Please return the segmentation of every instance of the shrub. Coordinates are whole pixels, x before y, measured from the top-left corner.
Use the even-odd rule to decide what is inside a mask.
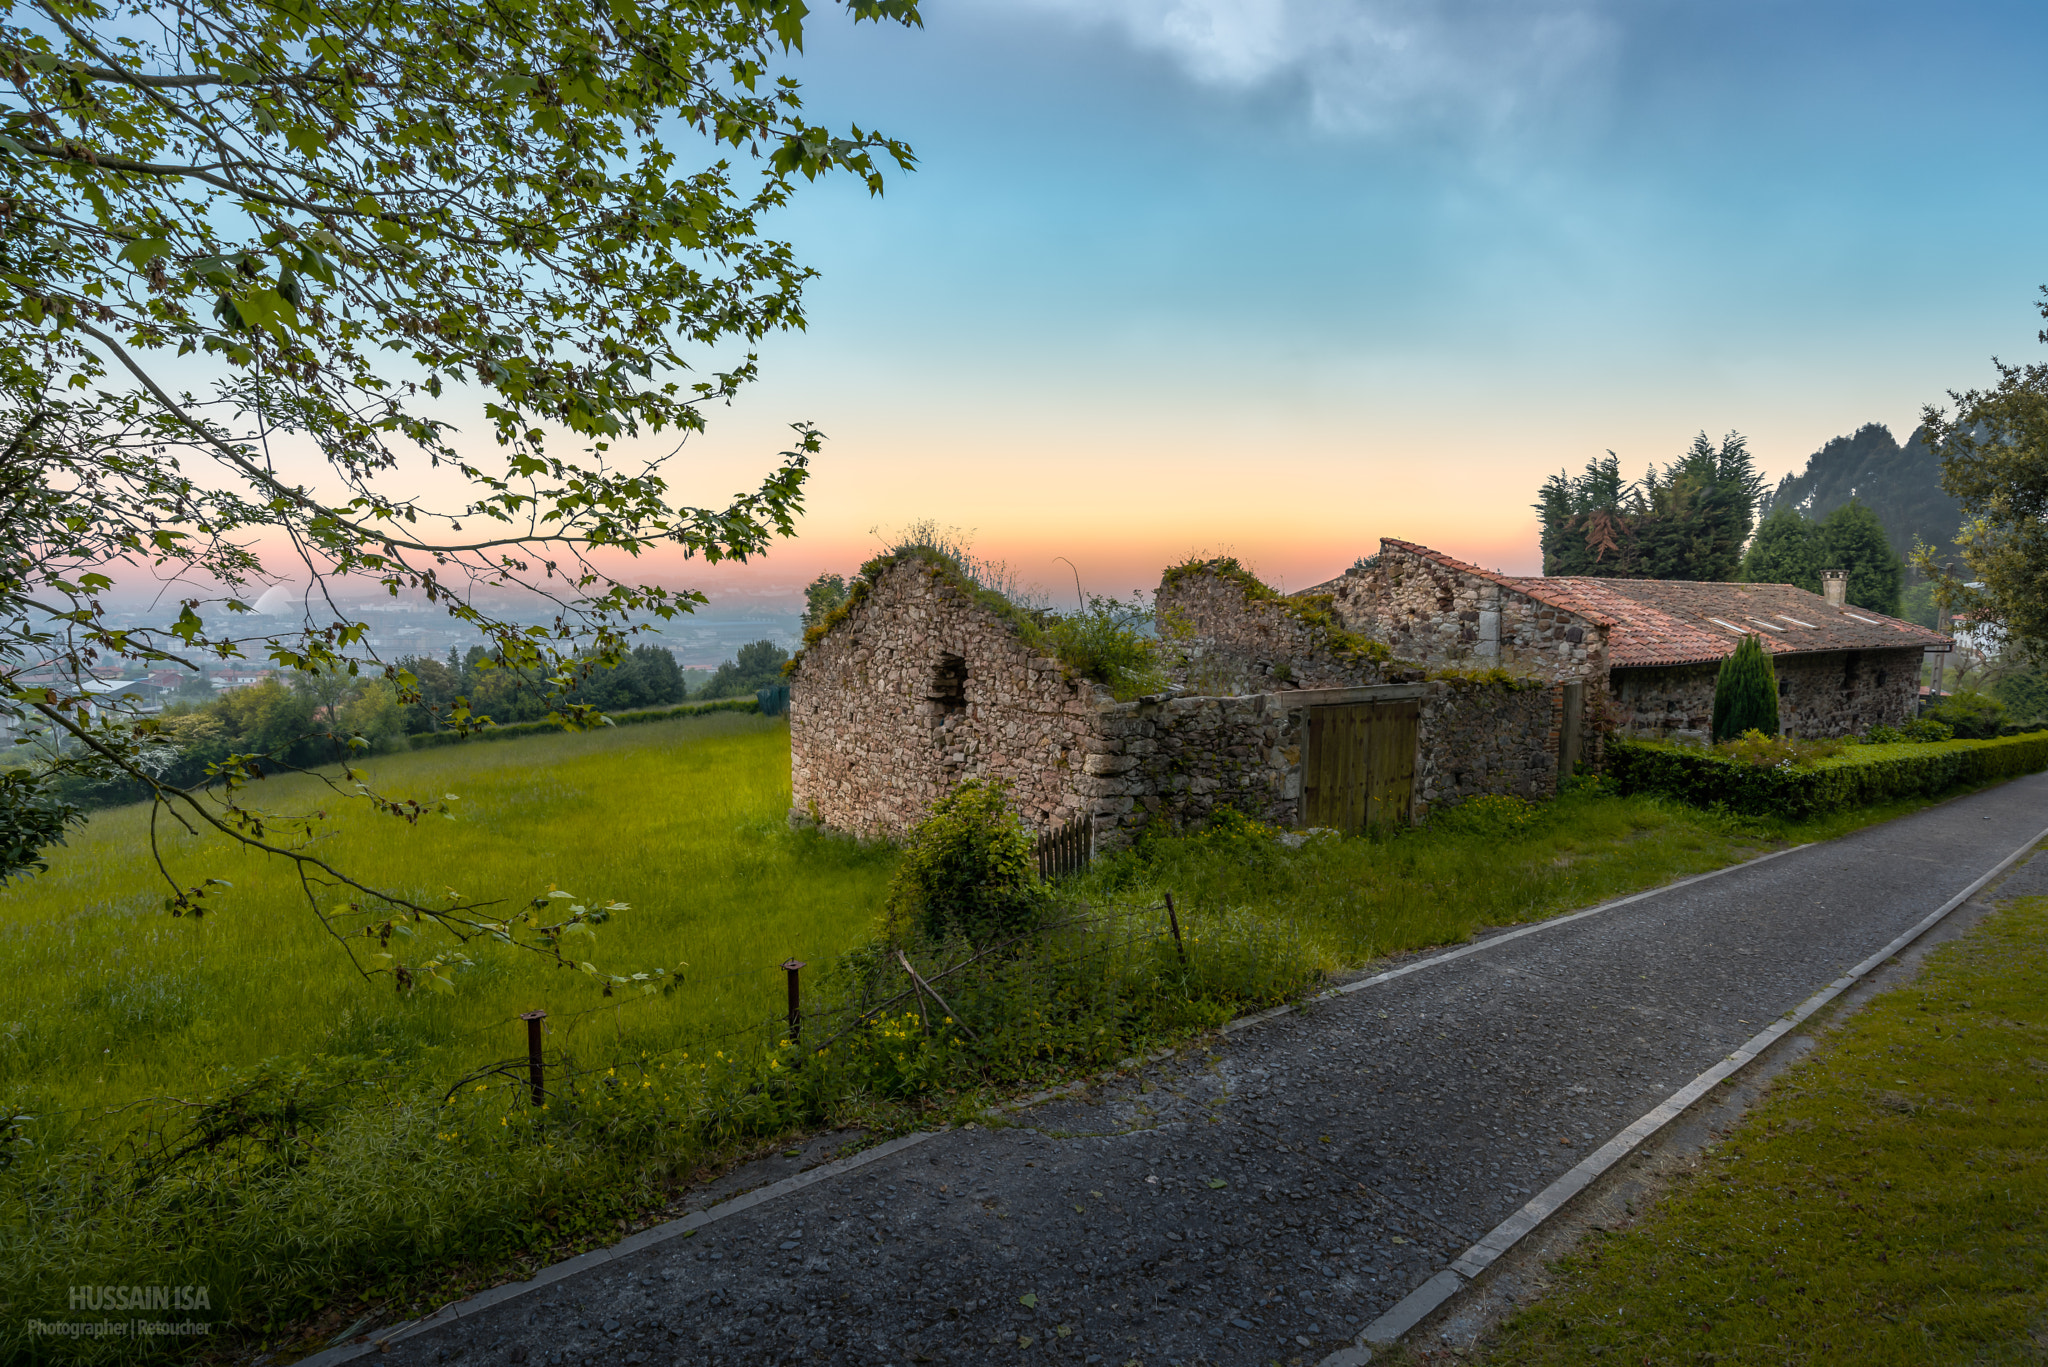
[[[1863,739],[1866,744],[1873,745],[1919,743],[1932,743],[1950,740],[1954,735],[1953,729],[1944,723],[1928,718],[1920,718],[1908,723],[1902,728],[1879,725],[1871,727]]]
[[[1834,757],[1847,748],[1847,742],[1839,739],[1806,740],[1750,730],[1736,739],[1724,741],[1712,747],[1712,752],[1728,759],[1758,767],[1785,765],[1808,765],[1820,760]]]
[[[1157,641],[1148,632],[1153,615],[1143,607],[1100,596],[1091,596],[1085,609],[1071,614],[1045,616],[1043,634],[1054,655],[1076,673],[1107,685],[1116,699],[1122,701],[1163,690],[1168,682],[1159,662]]]
[[[1952,788],[2048,769],[2048,732],[1986,741],[1962,740],[1901,746],[1866,745],[1846,748],[1840,755],[1803,764],[1755,765],[1721,753],[1654,742],[1614,740],[1609,744],[1607,770],[1624,794],[1659,793],[1705,808],[1723,808],[1744,814],[1801,819],[1836,810],[1909,797],[1937,795]]]
[[[1746,636],[1734,652],[1723,660],[1716,683],[1712,717],[1712,739],[1717,742],[1740,737],[1753,730],[1774,736],[1780,730],[1775,670],[1757,635]]]
[[[1966,739],[1986,739],[1997,736],[2006,718],[2006,708],[1997,699],[1976,690],[1964,690],[1948,696],[1927,710],[1925,717],[1950,727],[1956,737]]]
[[[888,931],[892,941],[912,937],[936,942],[957,935],[979,944],[1028,930],[1038,917],[1045,897],[1036,877],[1033,835],[1009,806],[1007,783],[972,779],[941,800],[912,832],[888,901]]]

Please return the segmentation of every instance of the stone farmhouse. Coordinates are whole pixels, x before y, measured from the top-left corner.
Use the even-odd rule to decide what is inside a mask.
[[[1836,571],[1824,578],[1824,596],[1786,585],[1501,575],[1406,541],[1384,539],[1379,554],[1304,594],[1327,597],[1342,625],[1428,667],[1484,665],[1587,688],[1599,715],[1595,729],[1651,738],[1707,738],[1719,662],[1747,635],[1756,634],[1771,653],[1779,684],[1781,722],[1788,733],[1811,738],[1859,734],[1878,724],[1900,725],[1914,716],[1923,653],[1952,650],[1950,636],[1846,604],[1844,578]]]
[[[1155,601],[1172,670],[1160,691],[1125,700],[1056,659],[1030,616],[975,585],[944,557],[909,551],[870,564],[844,608],[808,641],[791,674],[793,821],[866,836],[901,836],[942,796],[972,777],[1007,780],[1018,808],[1041,830],[1087,821],[1098,849],[1126,841],[1148,822],[1198,823],[1220,804],[1273,824],[1358,830],[1375,823],[1419,821],[1431,808],[1485,792],[1547,798],[1578,758],[1585,714],[1583,683],[1403,662],[1386,645],[1343,627],[1326,596],[1281,596],[1227,560],[1169,570]]]

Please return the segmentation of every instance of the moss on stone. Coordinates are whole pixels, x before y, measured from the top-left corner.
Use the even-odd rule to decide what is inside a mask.
[[[1192,559],[1167,568],[1162,577],[1162,588],[1172,588],[1200,574],[1231,583],[1242,591],[1249,602],[1270,603],[1305,625],[1323,633],[1323,643],[1338,659],[1386,663],[1394,659],[1389,646],[1344,627],[1333,611],[1333,594],[1285,595],[1261,581],[1232,556],[1207,559]]]

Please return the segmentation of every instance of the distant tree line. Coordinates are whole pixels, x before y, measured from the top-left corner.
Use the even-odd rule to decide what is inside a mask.
[[[550,683],[516,669],[499,667],[481,646],[442,658],[411,656],[395,662],[418,680],[418,702],[402,703],[397,685],[384,678],[298,672],[276,675],[255,684],[215,694],[196,674],[174,694],[162,714],[145,722],[152,737],[147,753],[151,773],[160,780],[186,787],[205,782],[209,768],[233,754],[267,755],[280,766],[308,767],[337,762],[368,751],[404,749],[409,736],[447,729],[466,703],[468,716],[505,724],[542,720],[550,712]],[[740,647],[737,657],[708,672],[702,686],[693,690],[668,649],[644,644],[625,653],[614,667],[584,661],[566,700],[609,713],[744,696],[779,681],[789,652],[766,640]],[[110,783],[71,779],[62,784],[65,799],[89,808],[142,800],[149,795],[144,783],[124,778]],[[556,691],[552,706],[560,708],[564,696]]]
[[[1541,519],[1545,575],[1728,582],[1790,583],[1819,594],[1825,569],[1846,571],[1849,603],[1894,616],[1900,612],[1903,563],[1876,512],[1851,495],[1816,522],[1801,511],[1814,500],[1782,496],[1803,486],[1788,478],[1775,502],[1767,497],[1743,437],[1732,432],[1717,446],[1701,432],[1687,452],[1661,470],[1652,465],[1639,482],[1626,481],[1614,452],[1590,462],[1578,477],[1562,472],[1546,481],[1536,506]],[[1877,445],[1873,432],[1890,439],[1881,429],[1866,428],[1855,438],[1857,451]],[[1755,513],[1760,501],[1772,507],[1759,528]],[[1842,457],[1843,438],[1823,450]]]

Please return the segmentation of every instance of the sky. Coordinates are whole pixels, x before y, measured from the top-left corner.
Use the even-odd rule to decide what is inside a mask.
[[[1614,449],[1630,472],[1675,458],[1696,432],[1742,432],[1773,481],[1833,437],[1878,420],[1905,439],[1924,404],[1992,377],[1990,357],[2036,358],[2034,293],[2047,279],[2047,6],[2012,4],[1661,3],[1647,0],[928,0],[922,31],[854,24],[818,5],[799,74],[814,117],[880,128],[912,142],[921,165],[875,200],[850,181],[810,185],[774,225],[822,275],[808,290],[809,329],[763,346],[764,378],[685,452],[685,482],[707,499],[745,486],[801,418],[826,431],[800,538],[746,572],[685,575],[704,585],[852,569],[894,530],[920,518],[959,528],[1055,600],[1087,591],[1128,594],[1189,553],[1234,553],[1276,585],[1305,588],[1395,535],[1514,573],[1540,569],[1532,502],[1543,478]]]

